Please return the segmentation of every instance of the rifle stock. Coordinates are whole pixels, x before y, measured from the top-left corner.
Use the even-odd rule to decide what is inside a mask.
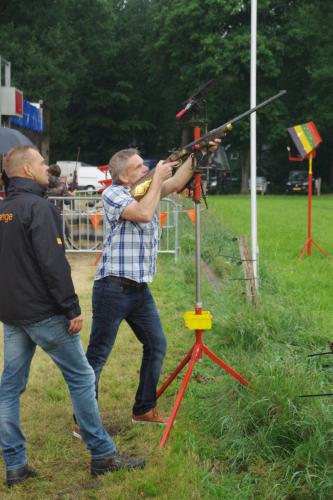
[[[225,136],[228,131],[230,131],[235,123],[255,112],[276,100],[286,94],[286,90],[282,90],[273,96],[254,107],[235,117],[217,128],[213,129],[198,139],[189,143],[178,150],[172,152],[164,162],[179,161],[178,168],[182,163],[190,154],[208,146],[210,141]],[[154,168],[146,174],[136,183],[132,186],[131,191],[132,196],[137,200],[143,197],[149,189],[154,173]]]

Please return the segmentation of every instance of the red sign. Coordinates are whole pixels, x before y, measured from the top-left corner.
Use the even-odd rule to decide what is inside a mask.
[[[23,93],[16,89],[15,90],[15,114],[18,115],[23,116]]]

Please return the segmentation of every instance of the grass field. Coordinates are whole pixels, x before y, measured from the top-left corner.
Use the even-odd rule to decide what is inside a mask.
[[[28,389],[22,397],[22,427],[26,436],[30,462],[38,469],[39,477],[9,491],[0,484],[0,497],[18,499],[126,499],[147,498],[170,499],[333,499],[332,408],[333,398],[302,399],[299,394],[330,391],[333,374],[333,363],[329,357],[306,359],[307,354],[326,349],[332,338],[332,293],[331,289],[333,262],[315,252],[301,262],[298,257],[306,238],[306,197],[269,196],[258,198],[258,239],[260,251],[260,305],[255,309],[247,303],[237,243],[233,237],[250,233],[250,197],[233,196],[209,197],[209,211],[202,211],[202,256],[219,278],[218,289],[203,276],[202,290],[203,306],[213,313],[213,329],[205,333],[205,340],[211,349],[251,382],[251,390],[245,388],[205,357],[197,366],[166,447],[159,450],[162,429],[130,425],[130,415],[139,369],[140,348],[125,324],[121,329],[111,357],[102,375],[100,406],[104,424],[112,432],[121,451],[147,456],[147,465],[144,471],[109,474],[94,480],[89,475],[89,455],[83,444],[71,437],[71,408],[66,388],[60,374],[40,349],[34,358]],[[181,260],[176,266],[170,256],[160,256],[158,275],[152,289],[158,303],[168,339],[168,352],[161,380],[165,379],[192,345],[194,334],[183,327],[183,311],[194,309],[194,231],[189,219],[181,215]],[[90,298],[94,269],[92,265],[93,255],[70,256],[74,279],[86,320],[82,338],[86,346],[90,328]],[[333,256],[332,211],[333,196],[323,196],[313,200],[313,238]],[[181,380],[179,376],[160,400],[160,409],[169,412]]]

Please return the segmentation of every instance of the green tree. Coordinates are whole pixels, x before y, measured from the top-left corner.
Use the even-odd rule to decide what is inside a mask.
[[[27,5],[19,1],[14,0],[1,5],[0,18],[0,43],[2,55],[12,63],[12,81],[15,86],[22,89],[28,100],[42,99],[51,117],[51,124],[50,135],[60,141],[66,137],[66,131],[63,126],[63,119],[76,82],[82,74],[83,60],[77,42],[75,31],[67,19],[70,0],[44,2],[36,0]]]
[[[52,160],[61,158],[73,159],[80,145],[83,159],[96,163],[105,162],[116,149],[132,145],[138,146],[145,155],[161,155],[180,142],[181,127],[189,125],[175,121],[175,114],[196,88],[211,78],[216,79],[217,84],[206,96],[209,128],[215,127],[248,108],[250,103],[250,0],[68,0],[44,2],[37,0],[29,3],[29,10],[20,0],[2,1],[0,7],[0,33],[1,55],[12,62],[13,84],[22,89],[30,100],[43,99],[50,116]],[[285,87],[288,91],[287,96],[257,114],[259,170],[280,184],[289,168],[286,151],[287,137],[285,128],[310,119],[314,120],[325,142],[319,149],[318,163],[323,176],[333,181],[331,81],[332,67],[332,46],[330,39],[333,14],[333,4],[324,0],[314,0],[310,3],[299,0],[259,0],[258,5],[258,39],[257,102],[263,100]],[[240,152],[244,174],[243,189],[247,188],[249,148],[249,120],[243,120],[224,141],[233,147],[229,150]]]

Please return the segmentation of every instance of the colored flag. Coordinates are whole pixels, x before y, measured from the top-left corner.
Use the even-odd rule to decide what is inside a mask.
[[[299,156],[303,158],[307,157],[313,150],[317,148],[322,141],[322,139],[319,134],[314,123],[311,121],[304,124],[296,125],[293,127],[286,129],[296,149],[295,154],[291,156]]]

